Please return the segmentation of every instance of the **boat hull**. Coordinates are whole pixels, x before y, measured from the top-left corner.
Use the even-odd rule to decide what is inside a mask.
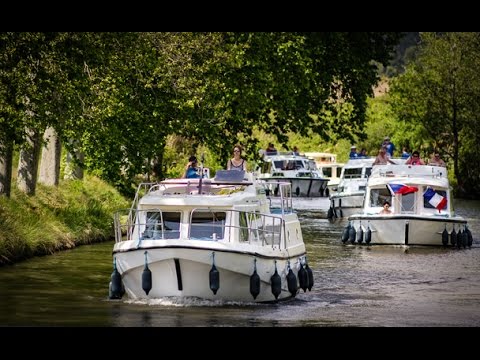
[[[437,246],[442,245],[444,240],[442,235],[445,228],[448,233],[448,245],[458,245],[451,243],[451,235],[453,228],[457,234],[460,230],[463,232],[467,223],[465,219],[458,217],[449,217],[423,216],[414,215],[410,216],[406,215],[389,215],[385,216],[359,215],[353,215],[349,217],[349,224],[354,227],[357,234],[353,243],[366,243],[366,237],[367,229],[370,228],[371,232],[371,244],[398,245],[433,245]],[[358,232],[361,226],[363,233],[363,238],[359,239]],[[348,241],[352,242],[350,238]]]
[[[291,183],[292,194],[298,197],[323,197],[328,196],[328,192],[327,185],[329,180],[328,179],[312,177],[313,178],[301,178],[279,177],[270,177],[261,179],[267,182],[277,183],[280,181],[287,182]],[[271,193],[276,196],[276,185],[272,184],[271,189]]]
[[[340,218],[344,217],[348,217],[354,214],[362,212],[365,194],[365,192],[361,192],[353,193],[337,193],[330,196],[330,206],[333,210],[333,217]]]
[[[265,247],[258,247],[259,252],[243,249],[234,250],[217,243],[218,247],[210,247],[168,245],[152,248],[143,248],[114,252],[118,271],[121,275],[126,294],[132,299],[148,299],[169,297],[184,298],[194,297],[216,301],[261,302],[268,302],[284,300],[296,295],[299,289],[293,294],[289,291],[286,278],[290,264],[292,270],[296,277],[298,286],[298,271],[305,256],[305,248],[303,244],[285,251],[271,249],[265,252]],[[250,292],[250,279],[255,267],[260,278],[260,285],[259,294],[254,298]],[[281,291],[276,298],[272,292],[271,278],[275,271],[275,265],[281,280]],[[145,261],[150,271],[152,286],[147,296],[142,284],[142,274],[145,269]],[[210,279],[209,275],[213,264],[219,273],[218,290],[215,294],[210,287]]]

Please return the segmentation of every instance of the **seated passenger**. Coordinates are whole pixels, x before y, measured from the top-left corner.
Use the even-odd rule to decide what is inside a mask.
[[[446,167],[446,163],[440,158],[439,152],[435,152],[431,159],[430,160],[428,164],[433,166],[437,166]]]
[[[391,215],[392,213],[391,209],[390,211],[390,206],[391,206],[389,202],[387,201],[386,200],[383,204],[383,208],[379,213],[379,214],[384,215]]]
[[[425,165],[425,164],[421,158],[420,159],[419,152],[414,150],[410,158],[409,157],[405,163],[407,165]]]
[[[194,155],[190,156],[189,161],[186,168],[182,178],[200,178],[198,166],[197,168],[197,159]]]
[[[358,153],[358,158],[367,158],[367,156],[368,156],[365,148],[362,148],[359,154]]]
[[[406,147],[403,147],[401,158],[404,159],[408,159],[411,155],[408,151]]]
[[[357,158],[358,156],[358,154],[356,150],[356,146],[353,146],[352,145],[351,150],[349,154],[349,158],[352,159]]]
[[[278,153],[277,149],[274,147],[273,143],[269,143],[267,148],[265,152],[266,155],[277,155]]]

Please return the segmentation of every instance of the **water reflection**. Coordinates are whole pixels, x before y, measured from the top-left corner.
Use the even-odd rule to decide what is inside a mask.
[[[307,249],[309,264],[314,273],[315,283],[312,291],[302,292],[293,300],[278,304],[247,304],[206,302],[198,299],[184,302],[167,299],[138,302],[124,300],[108,300],[108,284],[112,270],[111,243],[97,244],[27,261],[0,269],[0,326],[85,326],[202,327],[206,326],[223,327],[358,326],[480,326],[480,202],[466,201],[455,203],[457,213],[467,218],[474,237],[473,247],[469,249],[387,246],[343,245],[339,239],[346,223],[345,219],[331,223],[326,218],[327,205],[319,202],[297,203]]]

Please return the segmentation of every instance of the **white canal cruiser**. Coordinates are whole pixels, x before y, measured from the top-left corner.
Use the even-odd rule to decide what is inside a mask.
[[[344,217],[346,218],[351,215],[362,210],[368,179],[371,173],[373,164],[375,158],[371,157],[361,158],[350,159],[344,166],[341,173],[340,181],[337,187],[337,192],[330,194],[330,207],[326,216],[330,219],[340,218]]]
[[[342,242],[374,244],[407,245],[450,245],[458,247],[472,246],[472,236],[465,219],[455,214],[453,207],[453,200],[447,174],[447,169],[443,167],[423,165],[394,165],[390,164],[374,166],[367,185],[363,210],[359,213],[351,215],[348,219],[349,223],[342,233]],[[390,205],[390,214],[380,214],[386,200]]]
[[[300,197],[306,197],[311,198],[328,196],[328,191],[327,186],[329,179],[324,176],[321,170],[318,169],[314,160],[302,155],[296,155],[292,152],[279,152],[275,154],[263,154],[263,159],[262,163],[257,171],[260,178],[267,182],[271,183],[268,188],[273,192],[273,195],[278,195],[278,188],[276,185],[278,181],[291,183],[292,191],[295,196]]]
[[[146,299],[172,297],[248,302],[273,302],[295,297],[301,288],[305,291],[313,286],[313,273],[307,262],[306,252],[299,220],[292,207],[291,187],[289,182],[278,183],[280,206],[275,209],[270,209],[270,202],[266,195],[264,182],[255,178],[253,174],[235,170],[220,170],[214,179],[171,179],[156,183],[144,183],[139,186],[131,209],[117,212],[115,216],[115,242],[113,250],[114,266],[109,292],[110,299],[120,298],[126,293],[130,299]]]
[[[305,156],[314,160],[318,169],[322,172],[324,177],[328,179],[327,187],[325,195],[328,196],[337,192],[341,177],[341,173],[345,163],[341,163],[337,162],[337,155],[332,153],[318,152],[305,152],[304,154]]]

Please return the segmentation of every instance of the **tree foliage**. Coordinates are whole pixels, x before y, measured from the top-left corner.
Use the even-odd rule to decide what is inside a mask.
[[[48,126],[54,127],[71,154],[84,153],[84,160],[77,159],[82,166],[128,192],[138,174],[155,172],[159,178],[170,175],[167,165],[173,156],[169,141],[173,137],[184,140],[181,149],[185,156],[203,147],[209,148],[212,161],[225,164],[235,143],[240,142],[244,145],[249,158],[253,159],[260,145],[255,131],[263,131],[287,146],[289,133],[304,135],[315,134],[326,141],[335,138],[363,138],[367,100],[378,78],[375,62],[386,64],[401,34],[372,32],[296,33],[172,33],[1,33],[0,82],[0,121],[2,128],[0,140],[11,139],[21,145],[25,129],[33,128],[41,133]],[[35,116],[24,117],[27,104]]]
[[[391,91],[393,108],[400,120],[422,129],[423,138],[417,138],[415,145],[429,154],[437,149],[451,162],[455,179],[458,183],[458,196],[466,196],[480,193],[479,177],[480,170],[472,166],[472,159],[478,159],[478,152],[475,145],[479,140],[480,75],[477,70],[480,65],[480,33],[421,33],[421,43],[417,58],[407,66],[407,71],[393,82]]]

